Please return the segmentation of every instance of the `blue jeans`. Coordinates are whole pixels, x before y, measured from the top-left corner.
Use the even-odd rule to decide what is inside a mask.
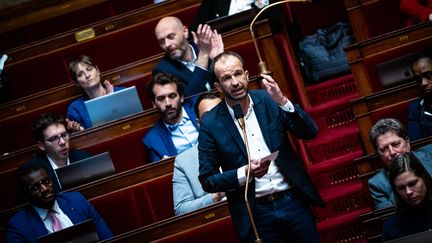
[[[319,235],[316,226],[315,218],[312,213],[309,207],[295,196],[292,188],[291,190],[279,198],[271,202],[263,202],[255,201],[254,213],[254,218],[258,233],[263,242],[264,243],[280,243],[282,239],[286,242],[320,242]],[[243,242],[254,242],[255,236],[252,227],[247,237]]]

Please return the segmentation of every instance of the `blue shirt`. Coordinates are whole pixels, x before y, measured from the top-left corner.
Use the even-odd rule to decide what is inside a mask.
[[[198,136],[199,132],[192,122],[183,106],[182,109],[182,118],[179,123],[173,125],[165,124],[171,134],[171,137],[175,147],[176,147],[177,153],[180,153],[190,148],[198,143]]]

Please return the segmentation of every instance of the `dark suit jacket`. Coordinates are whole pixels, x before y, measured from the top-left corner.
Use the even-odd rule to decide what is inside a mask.
[[[178,61],[172,59],[167,55],[165,54],[161,61],[160,61],[152,71],[153,75],[160,72],[164,72],[169,73],[175,76],[180,78],[184,81],[185,85],[185,90],[184,97],[188,97],[208,90],[205,86],[208,82],[212,86],[213,83],[210,71],[201,68],[197,66],[194,70],[194,72],[192,72],[184,65]],[[192,42],[190,43],[198,56],[199,51],[198,47]]]
[[[112,232],[96,210],[93,207],[79,192],[67,192],[65,193],[58,194],[56,199],[59,206],[65,214],[69,217],[73,224],[79,223],[88,219],[92,219],[96,227],[97,232],[100,239],[107,239],[113,236]],[[31,205],[26,207],[26,208],[16,213],[7,223],[6,236],[6,243],[19,242],[25,242],[36,243],[36,238],[48,234],[48,232],[38,214]]]
[[[240,237],[244,239],[251,226],[244,200],[244,187],[240,187],[237,178],[237,169],[247,164],[247,157],[245,145],[224,101],[203,116],[200,124],[199,147],[200,174],[199,178],[204,190],[212,193],[220,191],[226,191],[231,215]],[[316,136],[318,129],[312,119],[299,107],[295,105],[295,113],[285,112],[275,103],[271,99],[264,90],[252,90],[250,95],[254,103],[253,107],[265,141],[271,152],[279,150],[279,154],[276,160],[276,164],[286,180],[299,190],[299,196],[303,198],[311,205],[318,205],[323,206],[323,202],[306,172],[300,159],[295,153],[290,143],[286,132],[288,131],[297,138],[310,139]],[[254,205],[255,185],[251,182],[248,196],[252,209]],[[219,166],[222,167],[223,173],[219,172]]]
[[[161,118],[148,133],[144,136],[143,141],[145,147],[149,152],[150,162],[160,161],[164,156],[173,156],[177,155],[177,151],[171,137],[171,134],[164,123],[164,122]],[[198,126],[196,120],[196,115],[194,111],[194,106],[197,99],[191,99],[183,103],[183,106],[185,110],[195,127],[198,129]]]
[[[54,171],[45,153],[41,153],[36,155],[29,161],[29,163],[38,162],[44,164],[50,177],[52,181],[56,192],[60,192],[61,188]],[[78,161],[92,156],[93,155],[89,153],[81,150],[70,150],[69,155],[70,164],[71,163],[76,162]]]

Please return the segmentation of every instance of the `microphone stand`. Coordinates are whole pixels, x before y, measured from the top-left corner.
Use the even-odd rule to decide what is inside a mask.
[[[247,163],[248,161],[247,169],[246,182],[244,198],[246,205],[249,217],[250,218],[252,227],[256,238],[255,243],[262,243],[262,239],[259,236],[258,231],[256,227],[251,208],[248,199],[247,195],[248,193],[251,171],[251,164],[250,153],[248,143],[247,135],[245,126],[244,115],[242,110],[240,104],[237,104],[232,107],[234,111],[234,114],[239,123],[239,125],[243,133],[244,140],[246,148],[247,156]]]
[[[253,28],[256,21],[263,12],[272,7],[280,4],[292,2],[312,2],[312,0],[283,0],[281,1],[275,2],[268,5],[261,9],[256,15],[251,22],[249,28],[254,46],[258,57],[259,62],[258,65],[261,74],[271,74],[271,73],[267,68],[265,61],[263,61],[258,45],[256,36],[255,35],[254,28]]]

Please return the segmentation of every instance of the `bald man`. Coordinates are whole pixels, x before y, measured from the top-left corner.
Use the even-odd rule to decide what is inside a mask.
[[[155,27],[155,35],[165,55],[159,63],[153,70],[153,75],[160,72],[166,72],[181,78],[185,84],[185,91],[184,96],[186,97],[209,90],[212,84],[211,72],[208,70],[210,61],[218,54],[222,52],[224,48],[221,35],[215,30],[211,30],[210,26],[206,25],[199,25],[196,32],[192,32],[193,41],[188,41],[189,31],[187,27],[183,25],[180,19],[172,16],[168,16],[161,19]]]

